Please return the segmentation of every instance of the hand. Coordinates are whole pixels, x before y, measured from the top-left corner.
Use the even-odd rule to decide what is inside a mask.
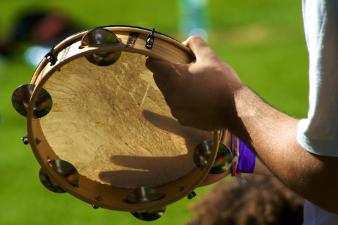
[[[196,57],[196,61],[189,64],[174,64],[161,60],[148,58],[146,65],[153,73],[155,82],[163,94],[165,99],[171,110],[172,114],[182,125],[194,127],[207,130],[214,130],[227,127],[235,115],[235,109],[233,97],[236,90],[240,89],[243,85],[236,73],[231,67],[223,62],[207,45],[200,37],[192,36],[183,43],[192,50]]]

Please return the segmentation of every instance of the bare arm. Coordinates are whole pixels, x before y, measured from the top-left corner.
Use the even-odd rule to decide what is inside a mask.
[[[257,154],[263,162],[271,171],[277,177],[290,188],[317,205],[330,211],[338,212],[338,206],[337,202],[338,196],[337,192],[338,188],[338,182],[335,178],[338,170],[338,158],[318,156],[310,153],[301,147],[296,140],[296,130],[298,120],[276,110],[265,103],[248,88],[244,87],[235,93],[235,103],[237,112],[241,121],[245,126],[245,130],[240,131],[240,136],[250,142]]]
[[[278,111],[264,102],[253,92],[242,83],[234,70],[228,65],[224,64],[206,44],[199,37],[191,37],[186,43],[196,55],[196,62],[189,65],[170,64],[162,61],[149,59],[147,63],[148,68],[154,73],[154,79],[161,90],[174,115],[181,124],[209,130],[213,130],[221,128],[227,128],[255,149],[257,155],[273,174],[289,187],[305,198],[325,209],[338,213],[337,199],[338,181],[335,177],[338,170],[338,158],[320,156],[309,153],[296,142],[296,129],[298,120]]]

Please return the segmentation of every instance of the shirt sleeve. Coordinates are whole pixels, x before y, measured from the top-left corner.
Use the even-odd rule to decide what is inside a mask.
[[[306,39],[309,56],[309,109],[307,117],[299,121],[297,129],[297,139],[298,143],[310,152],[321,155],[332,156],[338,156],[338,56],[338,22],[337,24],[338,16],[337,12],[338,6],[338,0],[303,0],[303,14]]]

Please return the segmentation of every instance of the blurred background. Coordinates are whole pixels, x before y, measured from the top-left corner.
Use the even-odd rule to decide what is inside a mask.
[[[85,224],[106,224],[123,225],[148,223],[137,220],[128,213],[95,209],[67,194],[57,195],[50,192],[41,185],[38,176],[39,166],[29,147],[22,144],[20,137],[26,134],[25,118],[16,113],[11,105],[11,96],[14,89],[21,84],[29,83],[34,71],[34,66],[25,59],[25,53],[33,45],[42,43],[25,37],[18,41],[7,44],[20,18],[28,12],[57,12],[69,21],[72,26],[69,32],[87,29],[103,25],[117,24],[139,26],[149,28],[155,27],[157,31],[164,33],[182,41],[191,33],[202,35],[219,55],[236,69],[243,81],[269,103],[279,109],[297,117],[305,117],[307,108],[307,56],[301,18],[301,1],[287,0],[282,1],[272,0],[202,0],[155,1],[157,0],[138,1],[134,0],[124,1],[47,0],[43,1],[35,0],[0,0],[0,43],[5,43],[6,52],[0,55],[0,200],[0,225]],[[151,224],[186,224],[195,216],[188,208],[213,187],[197,188],[197,197],[192,200],[184,199],[168,207],[164,217]],[[51,43],[44,43],[47,47]],[[230,181],[225,180],[223,185]]]

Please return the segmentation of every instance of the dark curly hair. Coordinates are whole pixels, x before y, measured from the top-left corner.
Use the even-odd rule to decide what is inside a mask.
[[[217,185],[207,194],[200,200],[190,208],[197,216],[195,219],[187,223],[187,225],[301,225],[303,220],[303,199],[287,188],[277,180],[269,177],[257,176],[248,176],[243,183],[240,179],[228,180]]]

